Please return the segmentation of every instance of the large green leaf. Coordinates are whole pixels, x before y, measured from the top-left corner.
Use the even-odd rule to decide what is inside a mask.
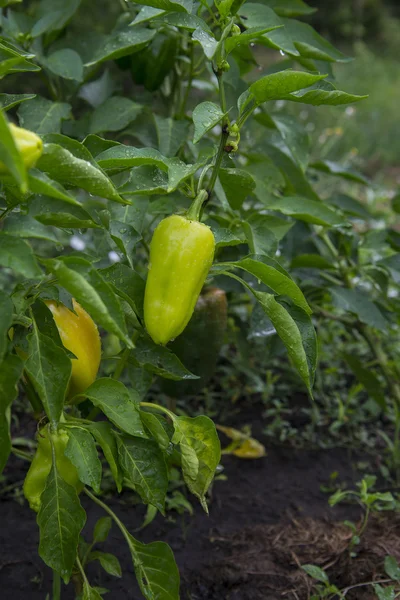
[[[76,490],[62,479],[53,465],[47,479],[45,488],[41,497],[41,505],[37,519],[40,530],[40,536],[39,553],[42,559],[47,565],[60,574],[66,584],[69,582],[76,558],[80,533],[86,521],[86,514],[80,504]]]
[[[180,445],[182,456],[182,469],[185,482],[191,492],[198,497],[204,510],[208,513],[208,509],[206,501],[205,495],[214,477],[215,471],[219,463],[220,457],[220,443],[214,423],[207,416],[198,416],[194,418],[186,417],[177,417],[173,422],[175,432],[172,439],[173,443]]]
[[[18,114],[21,126],[25,128],[33,131],[39,134],[59,133],[61,129],[61,125],[62,121],[70,117],[71,106],[67,103],[54,102],[39,96],[37,96],[28,103],[23,103],[18,110]]]
[[[167,348],[154,343],[149,336],[145,335],[140,337],[136,342],[136,346],[132,353],[133,358],[135,363],[147,370],[162,377],[174,380],[198,379],[198,377],[186,369],[177,356]]]
[[[47,417],[53,424],[59,422],[63,409],[65,397],[71,374],[71,361],[66,352],[49,337],[41,333],[34,322],[33,332],[28,335],[29,349],[28,357],[25,364],[25,368],[34,387],[39,397],[43,404]],[[53,376],[57,372],[57,377]]]
[[[289,94],[284,98],[291,101],[314,105],[314,106],[327,105],[336,106],[360,101],[367,98],[368,96],[355,95],[339,90],[330,82],[323,80],[313,85],[311,88],[301,90]]]
[[[349,58],[335,48],[325,39],[316,32],[309,24],[293,19],[285,19],[283,21],[285,29],[291,38],[296,48],[303,57],[312,59],[333,62],[348,62]]]
[[[0,231],[0,265],[12,269],[17,273],[22,275],[27,278],[37,278],[42,276],[42,273],[33,254],[32,248],[27,242],[22,239]]]
[[[90,133],[93,134],[109,131],[118,131],[127,127],[130,123],[136,119],[143,109],[143,106],[134,102],[128,98],[120,96],[114,96],[109,98],[102,104],[95,109],[92,114],[90,120]]]
[[[14,94],[0,93],[0,109],[4,110],[8,110],[25,101],[35,98],[35,94]]]
[[[102,472],[102,466],[98,456],[96,446],[93,437],[87,430],[82,427],[72,427],[68,429],[69,440],[65,450],[65,454],[76,468],[81,482],[92,487],[96,493],[100,493],[101,476]]]
[[[0,363],[0,474],[1,474],[8,459],[11,448],[10,425],[10,417],[9,413],[10,407],[17,395],[18,391],[18,382],[22,374],[23,368],[23,362],[17,355],[8,355]]]
[[[219,180],[224,191],[227,199],[231,207],[236,210],[240,209],[244,201],[255,188],[256,184],[252,176],[246,171],[240,169],[226,168],[221,168],[219,171]]]
[[[83,64],[80,56],[75,50],[68,48],[63,48],[52,53],[46,58],[45,65],[52,73],[65,79],[80,82],[83,80]]]
[[[88,160],[77,157],[69,150],[55,143],[45,143],[43,153],[38,163],[37,167],[46,173],[48,176],[62,184],[69,185],[82,188],[92,194],[118,202],[126,203],[119,195],[110,179],[104,173],[104,172]]]
[[[125,479],[131,484],[141,497],[146,504],[150,504],[154,506],[163,513],[164,512],[165,498],[168,486],[168,475],[167,468],[164,456],[157,443],[153,440],[134,437],[127,437],[117,436],[117,442],[118,446],[120,463]]]
[[[290,297],[293,302],[304,310],[308,315],[312,312],[302,292],[295,282],[290,277],[288,273],[274,260],[263,257],[264,263],[250,258],[245,258],[233,263],[221,263],[221,266],[231,266],[239,268],[255,276],[260,281],[273,290],[276,294]]]
[[[268,204],[269,209],[278,211],[295,218],[310,223],[326,226],[336,226],[345,224],[346,220],[338,213],[321,202],[319,202],[298,196],[284,196]]]
[[[139,405],[138,399],[135,390],[128,390],[122,382],[107,378],[101,378],[97,380],[86,390],[85,395],[94,405],[100,408],[109,419],[113,423],[123,431],[133,436],[147,437],[145,433],[143,425],[140,418]]]
[[[203,136],[206,133],[222,121],[225,115],[219,106],[214,103],[209,101],[205,101],[197,105],[193,111],[192,116],[195,128],[193,143],[197,143]]]
[[[130,542],[129,546],[131,553],[136,577],[140,588],[146,600],[179,600],[180,596],[179,594],[180,582],[179,572],[171,549],[166,543],[160,542],[153,542],[149,544],[143,544],[128,534]]]
[[[378,307],[368,296],[365,292],[360,290],[337,287],[331,287],[330,291],[335,304],[340,308],[348,312],[356,315],[360,321],[377,329],[382,331],[386,331],[388,327],[388,322]]]
[[[116,437],[113,433],[112,425],[106,421],[100,421],[96,422],[92,422],[88,427],[93,436],[101,448],[108,463],[113,477],[117,487],[118,492],[121,492],[122,488],[122,474],[119,463],[118,452]]]
[[[193,4],[192,0],[174,0],[176,1],[168,0],[145,0],[140,2],[141,6],[142,5],[148,6],[167,11],[183,11],[191,13]],[[136,0],[131,0],[132,2],[136,2]]]
[[[128,26],[122,29],[118,29],[114,32],[108,35],[101,36],[99,33],[96,37],[96,43],[92,51],[85,61],[85,66],[93,66],[104,61],[124,57],[122,56],[130,55],[141,50],[150,43],[156,34],[156,30],[138,27],[130,27]]]
[[[244,95],[238,99],[238,105],[241,110],[253,99],[256,105],[262,104],[267,101],[285,98],[289,93],[309,87],[325,77],[327,75],[316,75],[301,71],[285,70],[267,75],[250,85],[248,92],[249,94],[244,103],[242,98]]]

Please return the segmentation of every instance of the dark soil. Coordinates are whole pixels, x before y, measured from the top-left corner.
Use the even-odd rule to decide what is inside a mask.
[[[319,488],[327,484],[330,474],[336,470],[341,484],[351,486],[361,477],[354,466],[360,458],[346,450],[310,451],[268,447],[266,457],[247,461],[228,456],[223,459],[227,481],[217,480],[213,486],[209,518],[197,506],[194,517],[169,513],[166,519],[159,515],[151,525],[134,535],[145,542],[161,539],[169,543],[174,550],[182,580],[181,600],[307,600],[311,581],[298,566],[302,564],[316,564],[327,569],[332,582],[341,587],[383,578],[382,562],[387,553],[400,557],[400,523],[392,517],[372,522],[355,558],[350,562],[348,548],[351,531],[340,523],[346,519],[359,520],[360,512],[356,506],[342,505],[330,508],[327,501],[328,495]],[[25,503],[21,505],[13,499],[0,496],[0,600],[44,600],[51,587],[51,573],[38,556],[38,530],[34,515]],[[88,574],[92,584],[109,589],[107,597],[116,600],[139,600],[141,596],[137,589],[130,557],[123,539],[114,525],[109,538],[101,549],[117,555],[121,562],[124,576],[118,580],[104,573],[97,564],[90,565]],[[143,505],[133,506],[130,493],[109,503],[132,533],[142,524],[144,513]],[[26,463],[15,458],[5,472],[7,483],[23,480]],[[82,496],[82,501],[88,512],[87,530],[89,538],[95,522],[102,514],[101,509]],[[349,600],[371,599],[371,588],[359,587],[347,594]],[[75,595],[70,587],[63,589],[63,598],[72,599]],[[259,423],[259,410],[253,420]]]

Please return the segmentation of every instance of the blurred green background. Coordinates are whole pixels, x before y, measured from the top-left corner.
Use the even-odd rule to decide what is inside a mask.
[[[314,145],[316,156],[333,160],[348,161],[369,176],[394,187],[400,186],[400,119],[399,115],[400,95],[400,2],[396,0],[315,0],[309,3],[319,10],[309,17],[309,22],[344,52],[356,60],[335,66],[334,72],[338,88],[370,96],[367,100],[344,108],[318,108],[311,110],[307,107],[296,107],[303,119],[308,122],[308,129]]]

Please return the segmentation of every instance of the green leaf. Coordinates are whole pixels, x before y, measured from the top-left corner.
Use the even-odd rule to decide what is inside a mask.
[[[98,560],[105,571],[109,574],[115,577],[122,577],[122,572],[120,564],[118,558],[112,554],[96,551],[90,553],[89,557],[89,561]]]
[[[252,84],[249,88],[250,98],[255,100],[256,106],[267,101],[284,98],[289,93],[308,87],[327,76],[323,75],[314,75],[306,72],[289,70],[285,70],[265,76]]]
[[[199,498],[201,504],[206,513],[208,513],[208,509],[205,497],[207,491],[214,477],[215,472],[220,460],[220,443],[214,423],[208,417],[200,415],[194,418],[186,417],[177,417],[173,422],[175,432],[172,441],[175,445],[179,443],[182,455],[182,469],[185,482],[189,489],[195,496]]]
[[[313,13],[317,10],[309,6],[302,0],[263,0],[264,4],[269,6],[279,15],[283,17],[292,17],[304,15],[308,15]]]
[[[303,124],[299,123],[297,119],[289,115],[274,115],[271,117],[293,159],[299,166],[304,173],[308,164],[310,149],[310,139],[304,128]]]
[[[37,519],[40,530],[39,554],[43,561],[51,568],[60,574],[66,584],[69,582],[73,567],[75,563],[80,533],[86,521],[86,514],[80,504],[76,490],[62,479],[53,465],[47,479],[45,488],[41,497],[41,505]]]
[[[155,166],[165,171],[168,171],[169,160],[158,151],[152,148],[137,148],[121,144],[108,149],[101,153],[96,158],[96,162],[101,168],[114,174],[134,167],[148,165]]]
[[[45,65],[52,73],[65,79],[79,82],[83,82],[83,65],[80,55],[74,50],[69,48],[65,48],[56,51],[49,55],[45,61]]]
[[[240,268],[253,275],[260,281],[269,287],[275,292],[280,295],[284,295],[290,297],[293,302],[304,310],[308,315],[312,312],[302,292],[295,282],[290,278],[289,274],[284,271],[280,265],[271,259],[264,258],[269,261],[270,265],[250,258],[245,258],[233,263],[220,263],[224,266],[231,266]]]
[[[63,120],[70,118],[71,105],[67,103],[54,102],[39,96],[37,96],[29,102],[21,105],[18,110],[18,114],[21,126],[38,134],[59,133],[61,129],[61,124]]]
[[[24,363],[18,356],[9,354],[0,364],[0,474],[1,474],[7,462],[11,449],[10,424],[10,406],[17,396],[18,392],[18,382],[22,374]]]
[[[119,296],[128,302],[136,314],[142,317],[143,315],[143,306],[145,286],[145,281],[140,275],[126,265],[119,263],[117,263],[107,268],[99,270],[104,280],[108,282]]]
[[[0,160],[7,168],[19,186],[22,193],[27,192],[27,174],[22,157],[16,145],[4,113],[0,109]]]
[[[159,151],[166,157],[172,157],[176,155],[187,137],[189,127],[189,123],[185,120],[175,120],[171,118],[164,118],[154,113],[154,118],[157,134]],[[184,13],[174,13],[177,15],[185,17],[190,17]]]
[[[87,580],[85,580],[83,586],[83,593],[82,600],[103,600],[103,596],[99,593],[97,589],[91,587]]]
[[[0,41],[0,51],[2,58],[0,65],[0,79],[9,73],[26,72],[32,72],[41,70],[39,66],[26,59],[29,58],[33,58],[34,55],[12,47],[11,46],[10,42],[6,42],[2,37],[2,44]]]
[[[163,453],[155,441],[136,437],[132,438],[117,436],[120,464],[125,478],[132,486],[146,504],[150,504],[156,507],[164,514],[165,498],[168,486],[168,473]]]
[[[156,20],[161,22],[166,23],[174,27],[185,29],[189,31],[193,31],[199,28],[210,34],[212,33],[210,28],[205,21],[201,18],[194,14],[190,14],[182,12],[169,12],[167,13],[163,12],[162,16]],[[161,12],[157,10],[157,14],[161,15]]]
[[[331,287],[330,290],[334,303],[340,308],[348,312],[356,315],[360,321],[382,331],[386,331],[389,324],[375,303],[370,300],[365,292],[360,290],[337,287]]]
[[[273,295],[266,293],[256,291],[244,281],[232,273],[226,272],[224,274],[240,281],[255,297],[263,310],[267,315],[272,323],[278,335],[284,344],[290,358],[311,395],[313,394],[311,388],[313,380],[316,360],[317,360],[316,337],[309,316],[298,306],[287,307],[287,304],[282,300],[278,301]],[[303,335],[306,337],[303,341]]]
[[[40,7],[41,18],[36,22],[31,32],[32,37],[37,37],[45,33],[53,31],[58,31],[64,28],[64,27],[72,17],[78,8],[82,0],[42,0]]]
[[[236,210],[240,209],[244,201],[248,196],[255,189],[256,185],[254,180],[248,172],[243,170],[230,168],[221,168],[219,171],[219,179],[225,193],[227,199],[231,207]]]
[[[396,596],[396,589],[394,586],[390,586],[384,587],[378,584],[373,584],[373,588],[375,593],[376,593],[378,600],[395,600]]]
[[[302,567],[301,567],[308,575],[314,579],[323,583],[329,583],[329,579],[327,575],[324,570],[319,567],[315,565],[302,565]]]
[[[394,581],[400,581],[400,568],[398,562],[394,556],[385,556],[384,565],[385,571],[388,576]]]
[[[130,123],[136,119],[143,109],[143,106],[134,102],[128,98],[119,96],[113,96],[95,109],[91,116],[90,123],[90,133],[93,134],[109,131],[119,131],[127,127]]]
[[[322,256],[318,254],[301,254],[293,258],[291,264],[291,268],[295,269],[298,268],[327,269],[336,269],[333,263]]]
[[[142,166],[140,167],[135,167],[131,170],[129,180],[118,189],[119,194],[124,195],[136,194],[143,195],[143,194],[150,195],[166,194],[168,191],[168,174],[153,166]]]
[[[227,54],[229,54],[238,46],[244,45],[248,45],[252,40],[256,40],[262,36],[266,33],[277,29],[284,26],[283,25],[279,25],[275,25],[254,27],[248,29],[243,33],[236,36],[232,36],[228,37],[225,41],[225,49]]]
[[[134,266],[133,262],[134,256],[133,251],[136,246],[142,237],[131,225],[115,220],[111,220],[109,223],[109,231],[111,237],[118,247],[121,252],[125,255],[132,269]]]
[[[94,528],[93,539],[93,543],[100,543],[106,541],[110,532],[112,525],[112,519],[108,515],[104,517],[100,517],[96,523]]]
[[[40,278],[42,273],[33,254],[32,249],[29,244],[22,239],[7,234],[0,231],[0,266],[12,269],[17,273],[29,279],[32,278]]]
[[[283,196],[272,202],[268,202],[268,209],[278,211],[297,219],[309,223],[326,226],[338,226],[346,223],[345,219],[336,212],[321,202],[319,202],[298,196],[288,197],[290,196]]]
[[[118,142],[111,140],[104,139],[99,136],[95,134],[90,134],[84,139],[83,144],[89,151],[92,156],[96,158],[99,154],[112,147],[120,145]]]
[[[154,343],[149,336],[141,336],[136,342],[136,346],[132,353],[135,362],[145,369],[160,376],[177,381],[189,379],[198,379],[198,377],[186,369],[177,356],[167,348]]]
[[[288,100],[316,106],[325,105],[336,106],[356,102],[368,98],[368,96],[361,96],[347,93],[339,90],[330,82],[323,80],[316,83],[312,88],[291,93],[286,96],[284,100]]]
[[[263,35],[258,41],[263,44],[293,56],[298,56],[299,52],[294,45],[292,39],[288,34],[285,27],[282,27],[283,22],[272,9],[264,4],[253,3],[249,2],[240,7],[239,15],[242,20],[242,24],[247,28],[266,27],[274,26],[278,28]]]
[[[150,6],[143,6],[139,11],[135,18],[130,25],[135,25],[146,22],[160,16],[165,14],[165,11],[162,9],[154,8]]]
[[[246,235],[247,241],[251,254],[268,255],[274,255],[278,247],[278,241],[273,231],[270,230],[268,226],[268,221],[265,221],[265,215],[255,214],[252,219],[247,222],[243,220],[242,225],[243,229]]]
[[[51,228],[47,227],[40,223],[31,215],[23,215],[20,213],[11,213],[5,222],[3,228],[3,232],[5,233],[23,238],[33,238],[47,240],[58,244],[58,237],[56,236]]]
[[[206,101],[197,105],[193,111],[192,116],[195,128],[193,143],[197,143],[203,136],[206,133],[218,124],[223,119],[225,115],[218,105],[217,105],[212,102]]]
[[[31,216],[41,223],[48,226],[53,226],[61,228],[100,228],[100,226],[94,221],[89,213],[79,205],[76,205],[45,196],[38,196],[31,202],[30,209]]]
[[[285,149],[282,144],[272,143],[263,143],[260,148],[263,153],[267,155],[274,164],[280,171],[286,185],[285,192],[289,195],[297,195],[304,196],[320,203],[320,197],[317,195],[299,164],[292,157],[290,151]],[[267,201],[270,199],[267,197]]]
[[[351,60],[335,48],[325,39],[321,36],[308,24],[297,20],[283,18],[285,29],[292,40],[296,48],[302,56],[306,58],[331,62],[347,62]]]
[[[352,170],[332,161],[326,160],[322,160],[310,164],[310,167],[328,174],[336,176],[352,181],[366,185],[370,183],[362,174]]]
[[[288,232],[294,225],[293,221],[287,220],[282,219],[282,218],[270,215],[266,215],[254,214],[247,220],[254,229],[253,223],[257,223],[257,226],[264,227],[271,231],[279,242],[283,239]]]
[[[100,408],[109,419],[113,423],[123,431],[133,436],[147,437],[140,418],[139,403],[135,390],[128,390],[122,382],[107,378],[100,378],[93,383],[86,391],[84,395],[96,406]],[[96,437],[95,431],[93,434]]]
[[[210,60],[213,58],[218,46],[218,43],[214,36],[206,31],[199,27],[192,33],[192,39],[200,44],[203,50],[206,57]]]
[[[136,577],[140,588],[146,600],[179,600],[179,596],[180,581],[179,572],[171,549],[166,543],[160,542],[153,542],[149,544],[143,544],[128,534],[130,542],[129,546],[131,553]]]
[[[102,470],[102,466],[98,456],[96,446],[92,435],[85,429],[76,427],[68,428],[69,439],[65,450],[65,454],[70,460],[72,464],[76,467],[80,481],[94,489],[96,493],[100,493],[100,489]]]
[[[269,198],[277,192],[281,192],[285,186],[285,180],[279,168],[275,166],[270,158],[264,156],[262,161],[253,163],[246,166],[246,171],[250,173],[255,183],[254,195],[264,204]]]
[[[92,194],[118,202],[126,203],[119,195],[110,179],[96,166],[87,160],[76,157],[73,153],[57,144],[51,143],[45,143],[43,153],[38,162],[37,167],[46,173],[48,176],[62,184],[70,185],[81,188]]]
[[[345,353],[344,352],[343,357],[358,380],[363,386],[369,395],[374,398],[378,405],[384,410],[386,409],[385,393],[378,378],[370,368],[366,368],[356,356]]]
[[[169,448],[170,444],[170,439],[163,425],[159,416],[149,412],[141,411],[141,419],[147,429],[157,442],[161,449],[165,451]]]
[[[31,192],[47,196],[58,199],[76,206],[81,206],[81,203],[68,193],[61,184],[53,180],[44,173],[36,169],[30,169],[28,176],[29,188]]]
[[[101,36],[99,33],[96,38],[96,44],[94,50],[84,63],[87,68],[98,64],[104,61],[114,59],[120,58],[124,56],[133,54],[141,50],[147,46],[156,34],[156,30],[144,28],[126,26],[125,28],[119,29],[107,36]]]
[[[306,357],[308,367],[310,387],[314,384],[315,373],[318,359],[318,345],[316,332],[310,317],[302,308],[287,300],[286,297],[277,297],[277,301],[285,308],[287,312],[293,320],[300,334],[302,346],[303,346]],[[311,397],[313,395],[309,389]]]
[[[326,201],[330,204],[338,208],[343,212],[352,216],[355,216],[362,219],[367,220],[372,218],[372,216],[365,205],[357,200],[346,194],[335,194]]]
[[[121,492],[122,488],[122,475],[119,464],[117,443],[111,424],[106,421],[92,422],[88,427],[96,441],[100,446],[109,465],[111,472],[116,484],[118,492]],[[95,537],[98,535],[95,529]]]
[[[5,111],[10,109],[21,103],[32,99],[36,97],[35,94],[14,94],[0,93],[0,109]]]
[[[0,290],[0,365],[2,361],[8,346],[8,331],[12,325],[13,317],[13,304],[10,298],[4,291]]]
[[[176,1],[168,0],[145,0],[140,2],[141,6],[142,5],[148,6],[167,11],[184,11],[191,14],[193,4],[192,0],[174,0]],[[130,0],[135,2],[137,0]]]
[[[225,228],[216,228],[212,227],[213,234],[215,239],[216,249],[224,247],[234,246],[239,245],[245,243],[244,237],[240,237],[235,233],[230,230]]]
[[[34,323],[33,331],[27,337],[29,345],[29,354],[25,364],[25,368],[36,391],[43,404],[47,416],[54,425],[59,422],[63,408],[65,396],[68,386],[71,374],[71,361],[66,352],[49,337],[42,334]],[[53,377],[56,372],[58,377]]]
[[[132,342],[127,332],[124,318],[119,300],[108,283],[102,278],[101,273],[86,260],[75,257],[65,257],[61,259],[41,259],[47,269],[57,277],[59,282],[89,313],[98,325],[109,331],[125,342],[129,348],[133,346]]]

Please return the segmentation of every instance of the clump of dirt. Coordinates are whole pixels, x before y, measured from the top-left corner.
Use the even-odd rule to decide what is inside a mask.
[[[300,566],[307,564],[317,565],[326,571],[330,581],[341,590],[346,590],[346,599],[351,600],[368,600],[376,598],[371,585],[361,585],[368,582],[387,580],[383,565],[385,556],[392,555],[400,561],[400,518],[388,514],[372,518],[359,546],[355,547],[356,556],[350,557],[351,530],[346,525],[322,519],[318,520],[311,518],[293,519],[288,523],[248,527],[231,535],[210,537],[210,540],[224,557],[199,573],[193,573],[188,586],[192,590],[191,600],[283,600],[309,600],[314,582]]]

